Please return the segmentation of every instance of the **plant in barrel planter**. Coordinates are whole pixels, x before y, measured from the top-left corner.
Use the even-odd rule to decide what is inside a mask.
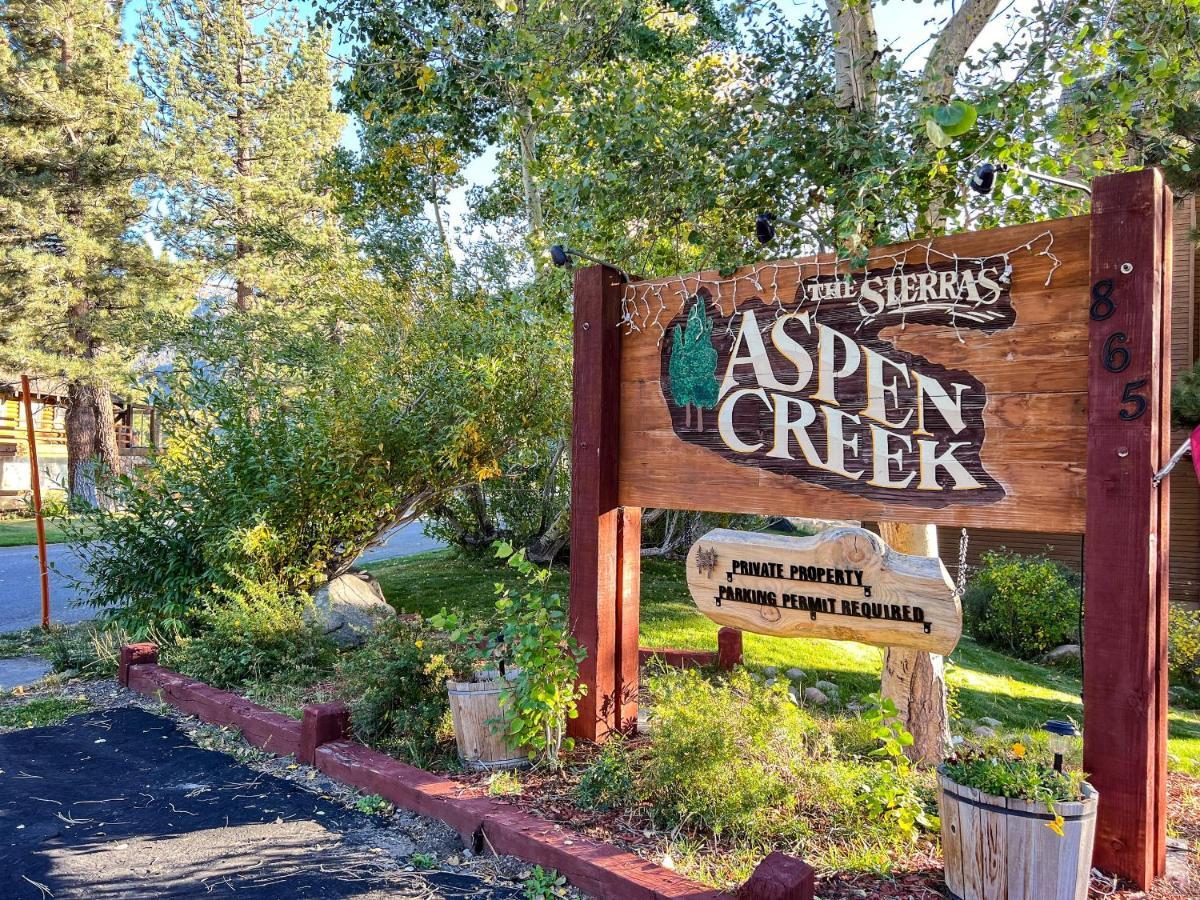
[[[949,897],[969,900],[1085,900],[1088,891],[1098,795],[1080,772],[1062,772],[1061,759],[1074,728],[1067,723],[1047,722],[1056,761],[1054,767],[1031,758],[1022,743],[1013,744],[1008,753],[999,755],[962,750],[939,767],[939,806],[946,880]]]
[[[578,665],[584,654],[568,632],[566,607],[560,594],[546,590],[550,572],[527,561],[524,551],[516,551],[506,542],[495,543],[496,554],[525,579],[526,589],[515,593],[502,583],[496,586],[497,627],[480,631],[444,609],[433,621],[450,632],[451,641],[465,645],[482,668],[472,681],[447,681],[459,757],[469,766],[480,768],[504,768],[540,760],[558,768],[562,749],[570,749],[571,741],[565,737],[566,721],[577,716],[577,702],[586,689],[577,683]]]

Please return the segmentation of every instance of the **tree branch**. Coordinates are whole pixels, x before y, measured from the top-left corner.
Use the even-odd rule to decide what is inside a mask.
[[[924,92],[928,100],[943,102],[951,97],[954,91],[956,75],[971,47],[991,18],[999,4],[999,0],[965,0],[940,32],[927,60],[924,72],[925,85]]]

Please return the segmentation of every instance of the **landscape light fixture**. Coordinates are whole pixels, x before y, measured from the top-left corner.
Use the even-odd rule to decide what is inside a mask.
[[[1021,167],[1007,164],[999,164],[985,163],[975,169],[968,182],[969,188],[983,196],[991,193],[998,175],[1008,171],[1012,171],[1043,182],[1082,191],[1090,195],[1092,189],[1086,184],[1073,180],[1045,174]]]
[[[612,268],[620,274],[623,282],[629,282],[629,276],[617,266],[603,259],[596,257],[575,249],[559,244],[550,245],[549,251],[552,262],[557,267],[571,269],[571,257],[576,257]]]
[[[1071,749],[1073,740],[1079,733],[1072,722],[1059,720],[1049,720],[1043,724],[1043,730],[1048,733],[1050,749],[1054,754],[1054,768],[1056,772],[1062,773],[1064,755]]]
[[[775,222],[794,228],[800,227],[798,222],[778,216],[773,213],[765,212],[757,215],[755,222],[755,233],[759,242],[764,245],[770,243],[776,236]]]

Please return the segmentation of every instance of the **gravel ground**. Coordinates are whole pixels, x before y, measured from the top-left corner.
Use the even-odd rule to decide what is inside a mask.
[[[0,816],[8,821],[41,815],[42,836],[15,834],[11,843],[0,842],[0,894],[43,900],[42,883],[58,897],[142,897],[216,895],[240,890],[243,896],[268,897],[267,887],[281,886],[280,897],[329,897],[511,900],[525,896],[522,884],[532,867],[512,857],[475,856],[445,824],[403,811],[369,815],[358,808],[363,795],[290,758],[275,758],[245,743],[234,730],[215,728],[127,690],[114,681],[71,681],[58,685],[51,681],[0,703],[0,707],[51,697],[87,700],[95,710],[68,720],[63,726],[0,730],[0,754],[8,753],[7,773],[0,773]],[[229,772],[208,779],[237,789],[227,797],[206,788],[190,798],[192,812],[208,813],[196,796],[237,821],[219,829],[201,830],[183,813],[167,816],[173,828],[154,820],[161,834],[130,833],[117,839],[85,834],[95,823],[75,825],[57,817],[51,822],[44,810],[58,811],[97,777],[83,762],[72,768],[72,759],[88,760],[91,755],[78,752],[80,728],[98,744],[96,755],[122,749],[110,746],[112,723],[187,738],[181,775],[189,765],[230,766]],[[170,781],[136,750],[149,739],[141,735],[124,751],[154,779]],[[16,781],[23,758],[27,776],[39,761],[52,765],[42,778]],[[260,883],[244,881],[266,859],[272,866],[271,878]],[[278,807],[294,813],[286,817],[245,814],[247,810],[273,810]],[[33,784],[48,802],[41,811],[31,799]],[[84,818],[89,807],[68,807],[67,818]],[[54,786],[76,792],[67,798],[54,797]],[[314,868],[312,854],[333,854]],[[47,885],[46,854],[55,883]],[[562,896],[582,899],[583,895],[567,888]],[[83,840],[83,849],[57,846]],[[196,754],[195,747],[223,754]],[[177,796],[170,802],[186,807]],[[306,813],[295,815],[297,803]]]

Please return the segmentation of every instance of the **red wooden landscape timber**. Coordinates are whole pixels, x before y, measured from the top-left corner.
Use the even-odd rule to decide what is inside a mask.
[[[1158,171],[1148,170],[1095,179],[1092,209],[1088,400],[1087,521],[1085,550],[1084,683],[1085,736],[1083,766],[1100,795],[1093,865],[1127,878],[1144,890],[1165,870],[1167,693],[1166,649],[1168,598],[1168,481],[1152,487],[1151,477],[1169,456],[1170,323],[1167,293],[1170,283],[1171,197]]]
[[[157,665],[157,649],[152,643],[122,646],[118,680],[129,689],[167,703],[210,724],[239,728],[248,742],[278,756],[293,755],[334,779],[380,796],[402,809],[442,821],[456,830],[471,849],[515,856],[529,863],[555,869],[573,885],[594,896],[614,900],[735,900],[731,895],[706,887],[626,851],[489,798],[462,796],[465,785],[409,765],[350,740],[348,710],[341,702],[309,705],[299,722],[257,705],[233,693],[222,691]],[[737,900],[813,900],[813,870],[799,860],[780,853],[770,853],[736,895]]]
[[[637,724],[639,597],[640,589],[641,509],[617,506],[620,339],[619,319],[621,275],[609,266],[598,265],[581,269],[575,274],[574,295],[573,424],[571,500],[570,619],[573,634],[587,654],[580,666],[580,680],[588,689],[579,704],[579,716],[568,725],[572,736],[598,742],[612,732],[633,733]]]
[[[669,648],[641,648],[638,653],[643,664],[652,659],[657,659],[672,667],[681,668],[690,668],[714,666],[724,671],[729,671],[742,662],[742,631],[726,626],[718,630],[718,649],[714,651],[704,651]]]

